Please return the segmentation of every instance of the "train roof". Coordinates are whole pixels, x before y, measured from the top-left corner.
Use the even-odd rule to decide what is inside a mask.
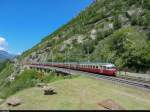
[[[98,63],[100,62],[95,63],[91,63],[87,62],[88,63],[79,63],[82,65],[95,65],[104,66],[111,67],[115,65],[111,63]]]
[[[48,63],[59,64],[74,64],[87,65],[93,65],[104,66],[111,67],[115,66],[115,65],[111,63],[107,63],[93,62],[44,62],[48,64]]]

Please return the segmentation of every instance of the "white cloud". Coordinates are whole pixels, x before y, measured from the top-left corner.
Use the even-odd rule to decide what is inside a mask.
[[[8,45],[8,43],[7,43],[5,38],[1,37],[0,38],[0,50],[5,50],[6,52]]]
[[[6,51],[4,50],[6,49],[0,46],[0,50]]]
[[[18,51],[17,55],[21,55],[23,53],[19,52]]]
[[[0,45],[2,45],[6,42],[5,38],[1,37],[0,38]]]

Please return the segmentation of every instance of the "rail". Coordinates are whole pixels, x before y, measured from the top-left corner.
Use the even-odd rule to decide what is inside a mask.
[[[74,75],[78,75],[77,74],[79,75],[91,77],[98,79],[101,79],[111,81],[115,83],[125,84],[128,85],[144,89],[149,90],[150,90],[150,84],[145,82],[141,82],[140,80],[140,82],[136,80],[131,80],[119,77],[112,77],[99,74],[92,73],[80,71],[69,69],[64,68],[52,67],[43,66],[31,65],[27,65],[30,67],[34,68],[49,69],[58,71]]]

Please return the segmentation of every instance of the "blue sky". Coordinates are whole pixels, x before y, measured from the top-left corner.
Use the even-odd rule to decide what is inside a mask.
[[[12,53],[20,53],[30,48],[31,48],[39,42],[40,42],[42,38],[43,38],[54,31],[77,15],[77,14],[91,3],[92,3],[92,0],[0,0],[0,50],[6,50]]]

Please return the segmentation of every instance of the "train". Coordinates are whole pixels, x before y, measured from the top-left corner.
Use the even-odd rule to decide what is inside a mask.
[[[43,62],[45,63],[41,62],[43,63],[37,62],[39,63],[29,63],[31,64],[27,63],[30,65],[35,66],[52,67],[56,67],[69,69],[81,71],[93,73],[105,75],[110,76],[116,76],[117,72],[117,68],[114,64],[110,63],[88,63],[90,62],[86,63],[70,62],[66,63],[50,62]]]

